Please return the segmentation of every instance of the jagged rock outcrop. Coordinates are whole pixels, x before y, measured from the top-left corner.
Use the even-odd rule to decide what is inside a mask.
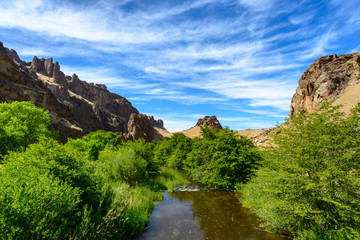
[[[155,120],[153,116],[149,116],[151,117],[148,117],[151,122],[152,122],[153,126],[158,128],[165,129],[164,126],[163,120],[159,119],[160,120]]]
[[[291,101],[290,116],[292,116],[300,111],[310,111],[325,99],[334,100],[338,98],[344,91],[347,87],[360,83],[360,53],[352,53],[354,54],[340,55],[332,55],[319,58],[304,72],[299,81],[299,85]]]
[[[88,83],[79,79],[78,75],[67,76],[60,70],[60,66],[58,62],[53,63],[53,58],[46,59],[34,57],[32,62],[25,62],[20,59],[15,50],[8,50],[0,41],[0,102],[25,101],[31,101],[37,106],[48,110],[52,119],[52,128],[59,131],[61,140],[65,140],[69,137],[74,138],[80,137],[86,134],[100,129],[108,131],[119,132],[133,140],[142,137],[149,141],[154,139],[154,125],[163,127],[162,121],[140,114],[127,99],[114,93],[109,92],[105,85],[99,84]]]
[[[141,138],[145,139],[147,141],[152,141],[154,138],[154,133],[155,133],[153,124],[149,117],[143,114],[140,114],[132,113],[128,122],[128,133],[127,138],[131,140],[133,140]]]
[[[78,138],[84,134],[82,129],[73,124],[73,109],[72,107],[57,100],[56,96],[52,92],[42,81],[33,77],[26,68],[22,67],[23,63],[17,55],[15,51],[10,51],[3,47],[2,43],[0,41],[0,102],[25,101],[31,101],[37,106],[41,107],[49,111],[52,119],[52,128],[59,130],[63,139],[67,136]],[[9,56],[14,58],[16,62],[12,61],[7,54],[9,52],[13,53]]]
[[[206,116],[203,118],[198,119],[196,126],[201,127],[207,126],[210,127],[215,128],[222,129],[222,127],[216,116]]]

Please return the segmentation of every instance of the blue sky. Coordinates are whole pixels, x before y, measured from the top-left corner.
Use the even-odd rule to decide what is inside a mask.
[[[293,1],[277,0],[194,0],[190,1],[170,0],[166,1],[130,0],[73,1],[65,0],[48,1],[44,0],[0,0],[0,40],[7,47],[15,49],[23,60],[31,61],[34,55],[45,58],[52,57],[59,62],[65,74],[70,75],[75,72],[84,81],[107,84],[109,90],[128,98],[139,111],[164,120],[166,128],[171,131],[183,130],[192,127],[198,118],[207,115],[216,115],[222,124],[233,129],[261,128],[274,126],[288,116],[291,98],[294,93],[301,75],[317,57],[332,54],[344,54],[360,51],[360,0]]]

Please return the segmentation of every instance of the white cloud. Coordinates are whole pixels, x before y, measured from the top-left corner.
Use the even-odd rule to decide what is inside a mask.
[[[301,74],[314,59],[327,54],[332,50],[337,50],[336,41],[342,36],[353,32],[360,27],[359,6],[355,1],[346,1],[332,0],[331,5],[335,11],[329,16],[324,13],[320,23],[311,23],[318,18],[319,9],[302,10],[301,5],[308,1],[248,0],[200,0],[177,2],[169,1],[159,6],[151,2],[145,5],[133,0],[116,1],[112,0],[97,1],[84,7],[81,3],[71,4],[66,1],[58,2],[39,0],[0,1],[0,27],[8,29],[17,29],[43,38],[35,47],[29,47],[28,40],[26,45],[17,49],[20,55],[26,56],[37,55],[70,57],[84,55],[90,59],[96,59],[103,54],[112,59],[104,64],[100,58],[98,66],[75,68],[60,63],[65,74],[77,73],[81,79],[91,82],[107,84],[108,88],[137,94],[129,99],[141,104],[155,99],[172,101],[187,105],[209,103],[220,105],[227,103],[239,103],[238,99],[246,99],[246,106],[241,106],[241,111],[258,115],[279,116],[288,111],[291,98]],[[216,14],[190,19],[182,17],[190,11],[212,8],[221,8],[228,5],[234,13],[225,18],[217,18]],[[118,8],[128,3],[141,6],[125,11]],[[126,68],[126,75],[120,75],[117,68]],[[171,118],[173,125],[182,124]],[[264,107],[273,109],[272,113],[265,111]],[[54,42],[51,46],[43,41]],[[133,76],[127,73],[133,71]],[[280,22],[281,17],[286,20]],[[333,18],[337,21],[328,21]]]
[[[273,0],[239,0],[239,3],[244,6],[248,7],[253,10],[256,11],[263,11],[272,8],[274,4],[277,1]]]
[[[270,99],[253,99],[249,105],[252,106],[257,107],[261,106],[261,107],[265,106],[270,107],[277,108],[284,111],[289,111],[290,109],[290,105],[291,99],[274,99],[268,98]]]
[[[338,36],[333,32],[328,32],[318,37],[313,39],[310,46],[309,46],[307,51],[306,49],[301,57],[302,60],[314,59],[319,57],[325,55],[328,49],[332,47],[330,45],[332,41],[335,41]]]
[[[315,13],[313,12],[306,12],[306,13],[299,15],[293,15],[289,17],[289,20],[292,24],[297,25],[306,23],[312,19],[314,17]]]
[[[40,49],[36,49],[30,48],[32,49],[21,50],[23,51],[18,52],[18,55],[23,56],[32,56],[30,57],[37,56],[48,56],[52,54],[52,53],[44,51],[46,50]]]

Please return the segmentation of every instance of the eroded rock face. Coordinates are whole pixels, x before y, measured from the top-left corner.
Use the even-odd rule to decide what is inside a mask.
[[[80,137],[86,134],[100,129],[108,131],[118,132],[128,136],[132,140],[140,138],[144,138],[148,141],[154,140],[154,132],[153,125],[164,127],[162,121],[140,114],[127,99],[114,93],[109,92],[105,85],[99,84],[88,83],[79,79],[78,75],[67,76],[60,70],[60,66],[58,62],[53,63],[53,59],[40,59],[36,57],[29,63],[22,61],[18,56],[16,51],[7,49],[0,43],[0,102],[25,101],[31,101],[37,106],[48,110],[52,119],[52,127],[60,132],[60,138],[65,141],[68,137],[75,138]]]
[[[83,130],[73,124],[73,110],[72,106],[60,102],[48,87],[41,81],[33,77],[27,69],[22,67],[23,63],[17,59],[17,54],[10,55],[10,57],[16,57],[15,62],[6,55],[9,50],[5,49],[0,41],[0,102],[27,101],[31,101],[37,106],[49,111],[52,121],[52,128],[60,131],[60,135],[61,139],[66,139],[66,137],[79,137],[83,135]],[[69,135],[64,135],[65,131],[67,133],[72,133]]]
[[[201,127],[207,126],[210,127],[215,128],[222,129],[222,127],[216,116],[206,116],[203,118],[198,119],[196,126]]]
[[[159,119],[160,120],[155,120],[153,116],[149,116],[151,117],[148,117],[151,122],[152,122],[153,126],[158,128],[165,129],[164,126],[163,120]]]
[[[128,134],[127,136],[129,140],[133,140],[137,139],[142,138],[149,142],[153,140],[154,138],[154,127],[152,122],[149,118],[149,117],[143,114],[139,114],[133,113],[130,117],[128,124]]]
[[[299,81],[299,85],[292,99],[290,110],[290,117],[301,111],[310,111],[325,99],[334,100],[344,91],[347,86],[358,84],[360,81],[360,53],[352,53],[354,54],[340,55],[332,55],[319,58],[304,72]]]

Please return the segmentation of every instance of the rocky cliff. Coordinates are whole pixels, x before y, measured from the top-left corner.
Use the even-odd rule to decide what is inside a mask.
[[[198,119],[196,126],[200,127],[204,127],[206,126],[214,128],[222,129],[222,127],[216,116],[206,116],[203,118]]]
[[[8,50],[0,41],[0,102],[25,101],[31,101],[37,106],[48,110],[52,119],[52,128],[60,131],[60,138],[65,141],[67,137],[77,138],[89,133],[101,129],[121,133],[127,138],[133,140],[142,137],[149,141],[154,140],[154,125],[163,129],[163,122],[139,113],[137,109],[133,107],[127,99],[114,93],[109,92],[105,85],[99,84],[88,83],[79,79],[78,75],[67,76],[60,70],[60,66],[58,62],[54,63],[52,58],[46,59],[40,59],[36,57],[30,62],[25,62],[21,60],[15,50]]]
[[[325,99],[331,100],[335,100],[340,104],[356,104],[360,99],[354,98],[345,102],[348,97],[351,88],[357,88],[360,81],[360,53],[352,53],[354,54],[340,55],[332,55],[319,58],[304,72],[299,81],[299,85],[291,101],[290,116],[292,116],[300,111],[310,111]],[[357,95],[360,96],[359,92],[353,96]]]

